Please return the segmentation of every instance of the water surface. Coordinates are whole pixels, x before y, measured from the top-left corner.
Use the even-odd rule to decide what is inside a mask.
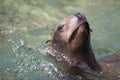
[[[53,60],[49,58],[45,54],[47,53],[42,49],[46,46],[45,43],[50,33],[60,20],[70,15],[80,12],[84,13],[86,15],[91,26],[90,26],[93,31],[91,37],[92,46],[96,56],[98,59],[104,56],[115,53],[116,51],[120,49],[120,9],[119,11],[120,5],[120,1],[118,0],[71,0],[67,1],[55,0],[30,0],[32,1],[26,0],[0,0],[0,79],[3,80],[19,80],[17,79],[26,80],[45,80],[58,79],[59,76],[62,76],[61,72],[57,69],[55,64]]]

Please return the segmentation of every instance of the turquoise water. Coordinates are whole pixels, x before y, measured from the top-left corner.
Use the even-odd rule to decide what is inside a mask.
[[[79,12],[85,13],[91,26],[90,26],[93,31],[91,37],[92,41],[91,39],[92,46],[96,56],[98,59],[104,56],[115,53],[118,50],[120,50],[120,9],[119,11],[120,5],[120,1],[118,0],[71,0],[67,1],[55,0],[48,1],[50,0],[30,0],[32,1],[26,0],[0,0],[0,80],[47,80],[56,79],[63,75],[56,67],[58,65],[55,65],[54,61],[49,58],[44,50],[45,45],[46,46],[45,42],[49,36],[49,35],[58,22],[63,19],[63,18],[73,14]]]

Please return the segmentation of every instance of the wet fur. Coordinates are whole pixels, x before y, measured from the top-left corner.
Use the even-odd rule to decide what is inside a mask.
[[[69,59],[72,61],[73,60],[77,63],[82,60],[83,61],[92,69],[99,72],[103,70],[101,68],[100,66],[96,60],[92,49],[91,47],[90,40],[90,32],[91,30],[89,26],[89,23],[85,23],[84,25],[83,23],[83,27],[85,27],[85,29],[83,33],[81,34],[85,36],[83,36],[80,38],[77,36],[78,37],[78,38],[75,39],[75,41],[78,40],[77,43],[79,40],[80,39],[82,40],[82,44],[80,44],[80,47],[78,44],[76,48],[76,44],[73,43],[75,43],[74,40],[73,40],[76,36],[77,33],[78,35],[77,30],[79,33],[78,29],[78,28],[73,32],[72,36],[71,36],[69,41],[67,45],[66,43],[64,40],[63,41],[61,36],[59,36],[59,32],[55,31],[56,29],[54,30],[47,42],[48,43],[49,43],[48,47],[49,47],[56,50],[57,51],[59,51],[54,54],[56,54],[56,58],[60,53],[65,54],[65,56],[71,57]],[[71,69],[71,70],[73,73],[77,73],[76,71],[74,72],[75,71]],[[69,65],[65,66],[68,67],[69,67]],[[73,49],[75,50],[72,51],[72,49]],[[76,63],[75,66],[76,68]],[[70,48],[71,50],[69,50]]]

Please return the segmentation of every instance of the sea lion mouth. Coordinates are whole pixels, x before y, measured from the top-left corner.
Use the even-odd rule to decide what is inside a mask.
[[[82,24],[78,25],[79,26],[75,28],[77,29],[73,30],[73,31],[69,38],[68,43],[69,43],[74,39],[75,39],[76,36],[74,35],[76,35],[79,28],[81,25],[84,29],[83,32],[87,33],[88,37],[90,34],[91,31],[92,33],[92,29],[90,29],[89,24],[87,21],[83,22]]]
[[[66,42],[70,43],[74,38],[75,40],[75,35],[78,34],[77,32],[80,26],[81,27],[83,28],[80,28],[83,32],[82,33],[84,32],[88,34],[89,35],[91,30],[92,33],[92,31],[89,26],[89,24],[86,18],[83,14],[79,13],[75,14],[74,15],[73,20],[71,20],[72,25],[69,26],[68,35],[68,41]]]
[[[80,25],[84,25],[87,30],[87,31],[91,31],[92,33],[92,31],[89,26],[89,22],[88,24],[86,17],[84,15],[85,14],[77,13],[73,15],[75,16],[80,20],[81,20],[83,15],[84,17],[85,21]]]
[[[81,25],[84,25],[85,29],[89,32],[91,31],[92,33],[92,29],[90,29],[89,24],[87,21],[86,17],[82,14],[81,13],[77,13],[73,15],[75,16],[80,20],[81,20],[83,15],[85,20]]]

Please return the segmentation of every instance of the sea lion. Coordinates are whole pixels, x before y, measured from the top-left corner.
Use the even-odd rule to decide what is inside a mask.
[[[49,38],[46,42],[47,43],[47,47],[52,51],[50,55],[52,56],[64,66],[64,68],[66,68],[68,69],[70,73],[74,74],[78,74],[82,71],[89,67],[91,69],[98,72],[101,72],[102,70],[101,66],[100,66],[95,57],[91,46],[90,39],[90,35],[92,30],[91,30],[87,19],[85,15],[80,13],[77,13],[73,15],[65,18],[59,23],[51,34]]]

